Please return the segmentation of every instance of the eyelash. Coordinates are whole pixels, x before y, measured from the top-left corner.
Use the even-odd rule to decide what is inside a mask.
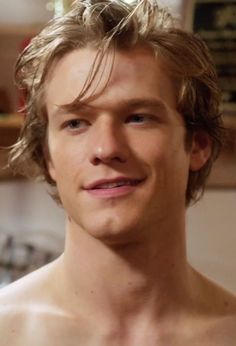
[[[78,118],[74,118],[67,121],[62,125],[62,128],[74,132],[82,130],[85,128],[87,128],[90,124],[88,120]],[[142,124],[151,121],[156,120],[156,117],[150,114],[140,113],[141,114],[137,113],[138,114],[133,114],[128,116],[125,120],[125,123],[131,123],[133,122],[137,124]],[[134,120],[135,118],[135,122]]]
[[[154,120],[154,116],[150,114],[140,113],[141,114],[136,113],[138,114],[134,114],[130,115],[126,121],[127,122],[136,117],[137,118],[142,119],[142,121],[140,121],[142,122],[138,121],[138,123]]]
[[[65,122],[62,127],[65,128],[66,128],[72,131],[75,130],[81,129],[88,126],[87,125],[89,125],[89,124],[86,120],[80,119],[75,119],[77,118],[73,119],[72,119]],[[86,124],[86,126],[82,126],[77,127],[77,126],[82,123],[83,124],[87,123]]]

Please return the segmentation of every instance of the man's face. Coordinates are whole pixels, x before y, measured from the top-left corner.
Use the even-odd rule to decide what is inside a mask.
[[[48,129],[49,163],[49,171],[57,186],[62,203],[71,221],[95,237],[108,242],[122,241],[127,237],[139,237],[157,228],[158,224],[164,220],[175,219],[185,209],[185,195],[190,163],[190,154],[185,151],[185,129],[182,117],[176,110],[176,99],[173,85],[160,61],[154,57],[151,51],[145,48],[138,47],[128,51],[119,51],[115,53],[114,64],[110,75],[112,53],[108,53],[107,59],[104,60],[89,90],[74,111],[63,111],[58,106],[72,102],[82,90],[97,51],[90,48],[80,49],[69,53],[56,63],[48,77],[46,85],[46,99],[49,121]]]

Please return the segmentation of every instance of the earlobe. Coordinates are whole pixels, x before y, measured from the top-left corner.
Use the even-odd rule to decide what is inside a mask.
[[[200,130],[195,132],[193,136],[191,149],[190,162],[190,170],[193,171],[197,171],[201,169],[206,163],[210,157],[211,153],[211,140],[209,136],[206,132]]]

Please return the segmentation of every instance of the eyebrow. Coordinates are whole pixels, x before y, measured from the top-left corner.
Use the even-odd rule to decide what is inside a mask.
[[[162,100],[153,98],[132,98],[134,99],[124,100],[120,101],[115,107],[115,108],[119,108],[123,110],[133,110],[139,108],[151,108],[153,109],[162,111],[167,112],[167,106]],[[100,107],[96,107],[91,105],[87,102],[88,103],[81,101],[77,100],[79,101],[74,101],[68,104],[62,105],[58,105],[56,110],[52,112],[52,117],[56,117],[61,116],[65,114],[65,112],[75,112],[88,111],[92,109],[97,109]]]
[[[136,98],[125,101],[122,102],[123,106],[128,109],[143,108],[147,107],[152,108],[158,109],[162,110],[167,111],[167,107],[165,103],[162,100],[153,98],[139,98],[135,99]]]

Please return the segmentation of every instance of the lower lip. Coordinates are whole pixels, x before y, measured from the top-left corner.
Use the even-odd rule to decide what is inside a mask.
[[[141,184],[136,184],[138,185],[127,185],[108,189],[95,189],[87,190],[87,191],[89,194],[94,196],[103,198],[114,197],[123,196],[131,193]]]

